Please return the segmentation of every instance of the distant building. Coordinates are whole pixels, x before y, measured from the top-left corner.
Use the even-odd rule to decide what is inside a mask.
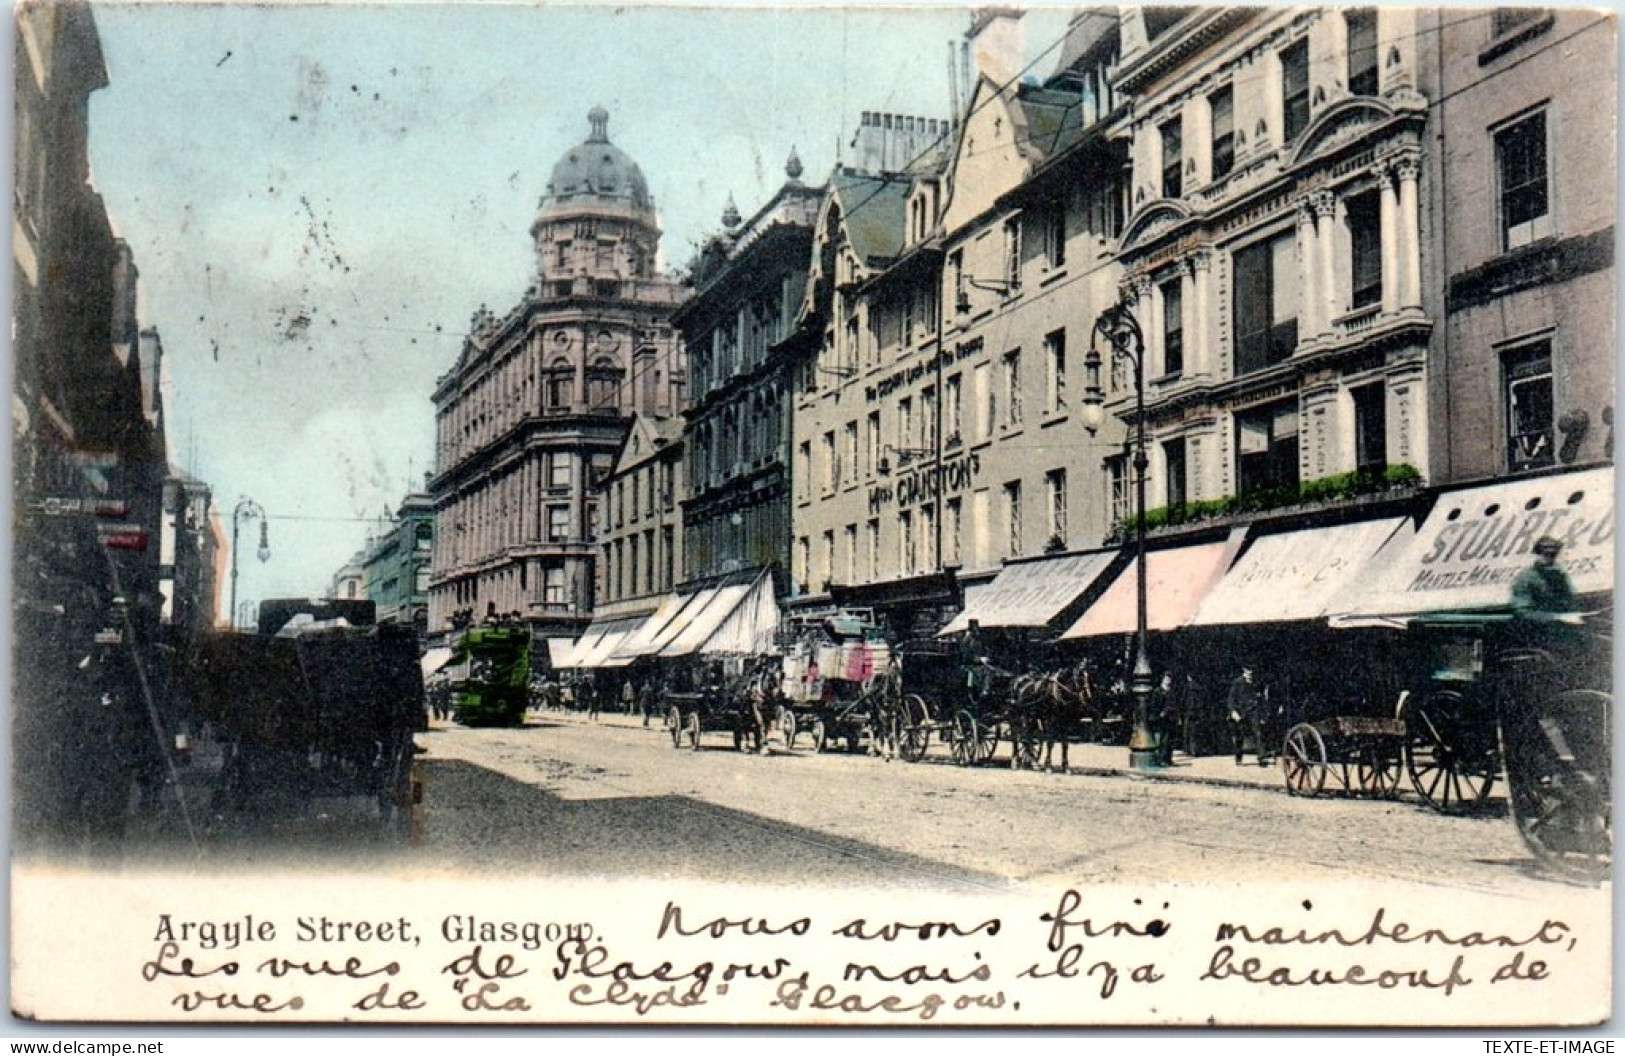
[[[683,501],[684,577],[697,583],[733,574],[772,569],[783,589],[789,562],[790,517],[792,345],[798,340],[794,325],[805,293],[814,226],[823,192],[801,182],[802,165],[793,152],[786,165],[786,182],[767,204],[743,224],[730,199],[722,233],[709,242],[694,265],[692,294],[673,317],[688,350],[690,400],[685,415],[686,492]]]
[[[362,595],[376,604],[376,622],[416,626],[421,635],[427,631],[428,589],[434,532],[434,507],[427,493],[412,493],[403,500],[392,526],[376,538],[366,551],[362,569]]]
[[[164,626],[189,634],[212,629],[219,617],[217,567],[219,560],[215,530],[218,518],[209,486],[173,466],[164,486],[163,511],[159,541],[161,616]]]
[[[600,503],[605,515],[595,621],[643,614],[652,610],[686,578],[682,541],[685,537],[680,499],[684,488],[682,427],[680,420],[640,415],[635,419],[612,472],[601,485]]]
[[[330,581],[326,595],[328,599],[345,600],[367,600],[364,582],[364,577],[367,549],[363,548],[354,553],[334,574]]]
[[[683,406],[684,355],[668,321],[680,291],[656,270],[660,229],[645,177],[631,158],[609,141],[607,112],[594,108],[588,139],[564,152],[554,168],[531,231],[536,253],[536,281],[513,309],[500,318],[483,309],[477,313],[457,361],[435,386],[437,462],[429,487],[435,511],[435,541],[429,588],[429,632],[444,633],[456,614],[519,613],[539,637],[573,636],[586,626],[594,609],[601,522],[599,487],[609,473],[635,415],[674,416]]]

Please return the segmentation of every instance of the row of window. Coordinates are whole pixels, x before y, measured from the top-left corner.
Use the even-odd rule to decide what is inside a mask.
[[[865,526],[866,547],[859,554],[859,525],[850,523],[842,531],[844,561],[837,558],[835,529],[822,532],[820,564],[813,566],[812,540],[805,535],[797,539],[798,580],[805,585],[818,585],[825,581],[852,583],[881,578],[888,570],[883,566],[880,542],[880,520],[872,517]],[[1022,481],[1007,481],[1000,490],[1003,546],[995,553],[978,517],[978,530],[972,554],[964,551],[965,512],[963,496],[948,497],[943,501],[942,564],[959,567],[968,556],[978,563],[1022,555],[1026,529]],[[928,504],[899,512],[895,574],[908,575],[937,568],[936,506]],[[1044,477],[1046,506],[1043,527],[1045,549],[1065,547],[1068,537],[1068,476],[1066,468],[1048,470]]]
[[[662,526],[658,533],[652,528],[613,541],[605,549],[604,583],[608,600],[613,601],[628,597],[643,596],[671,590],[675,585],[676,566],[675,535],[673,526]]]
[[[1348,91],[1353,96],[1376,96],[1379,79],[1377,29],[1378,12],[1373,9],[1356,9],[1343,12],[1347,37],[1345,74]],[[1311,113],[1309,40],[1299,39],[1279,53],[1283,134],[1283,142],[1291,142],[1308,127]],[[1226,84],[1207,95],[1209,132],[1208,153],[1210,179],[1220,181],[1233,170],[1236,154],[1234,85]],[[1187,154],[1183,116],[1175,116],[1158,126],[1161,143],[1161,195],[1174,200],[1184,196]]]
[[[634,524],[646,515],[653,517],[660,512],[669,513],[676,509],[675,467],[669,462],[661,461],[645,465],[636,473],[615,481],[611,488],[611,508],[613,512],[613,527],[618,528],[625,524]]]

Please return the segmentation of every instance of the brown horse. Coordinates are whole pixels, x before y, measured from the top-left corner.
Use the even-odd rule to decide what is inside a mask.
[[[1055,747],[1060,747],[1060,771],[1065,773],[1069,764],[1069,731],[1082,719],[1094,720],[1097,695],[1089,661],[1079,661],[1075,664],[1022,676],[1013,684],[1010,720],[1012,743],[1012,768],[1052,770]]]

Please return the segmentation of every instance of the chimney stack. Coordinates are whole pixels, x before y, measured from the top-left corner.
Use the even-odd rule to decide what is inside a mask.
[[[1021,22],[1023,12],[1017,7],[987,7],[974,10],[967,36],[971,44],[977,73],[989,79],[996,86],[1002,88],[1015,80],[1023,68],[1024,44]]]

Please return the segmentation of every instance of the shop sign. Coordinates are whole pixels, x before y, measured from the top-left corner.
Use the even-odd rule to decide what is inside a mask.
[[[900,475],[894,485],[880,485],[870,489],[869,496],[869,512],[874,515],[893,503],[900,508],[936,498],[940,490],[943,494],[962,492],[970,487],[980,470],[980,455],[975,452],[965,452],[937,464],[932,463]]]

